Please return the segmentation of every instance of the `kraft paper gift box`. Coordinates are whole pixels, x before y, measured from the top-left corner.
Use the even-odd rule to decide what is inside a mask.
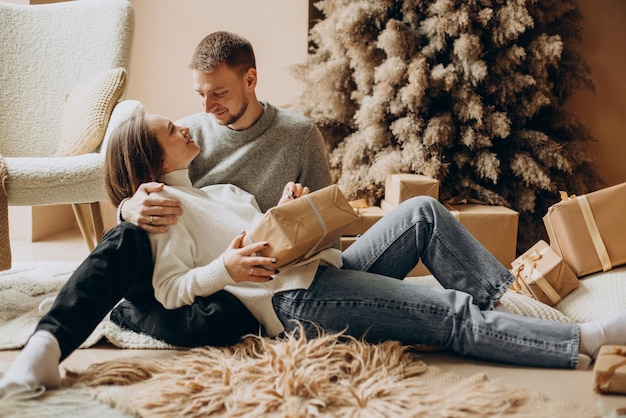
[[[340,239],[340,250],[343,251],[346,249],[355,242],[358,238],[357,236],[342,236]]]
[[[519,213],[514,210],[501,206],[490,205],[474,203],[455,203],[444,204],[455,218],[497,259],[505,266],[509,266],[516,256],[516,251],[518,228]],[[460,202],[476,202],[472,200],[457,201]]]
[[[364,199],[358,199],[360,200],[350,202],[350,203],[358,217],[358,220],[351,225],[344,233],[345,236],[353,236],[362,235],[386,214],[384,210],[377,206],[369,206]]]
[[[594,378],[594,389],[600,393],[617,393],[626,394],[626,346],[605,345],[600,348],[598,356],[595,361],[593,370]]]
[[[493,256],[505,266],[509,266],[516,256],[516,251],[519,213],[506,207],[464,202],[477,202],[476,200],[454,200],[450,203],[443,204],[451,213]],[[419,276],[431,274],[421,261],[408,275]]]
[[[579,286],[579,279],[570,268],[550,246],[545,241],[540,240],[512,263],[512,274],[517,278],[510,289],[528,295],[550,306],[557,304],[561,299]]]
[[[551,206],[543,219],[547,231],[551,246],[571,268],[577,276],[583,276],[600,271],[606,271],[616,266],[626,264],[626,222],[624,218],[626,211],[626,182],[584,195],[568,197],[562,192],[563,200]]]
[[[357,215],[339,188],[335,184],[327,187],[268,210],[256,226],[246,233],[244,240],[244,245],[256,242],[266,241],[271,245],[259,252],[262,256],[277,258],[277,263],[272,268],[282,267],[307,258],[324,249],[335,245],[348,227],[359,219]]]
[[[391,174],[386,177],[385,191],[385,195],[384,199],[390,204],[395,206],[412,197],[424,195],[439,199],[439,181],[428,176],[416,174],[404,173]]]

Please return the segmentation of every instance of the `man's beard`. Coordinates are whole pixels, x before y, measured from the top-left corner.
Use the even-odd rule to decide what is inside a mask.
[[[234,115],[223,124],[227,126],[228,126],[233,124],[237,122],[245,113],[249,104],[249,101],[247,97],[244,97],[242,105],[239,111],[236,115]]]

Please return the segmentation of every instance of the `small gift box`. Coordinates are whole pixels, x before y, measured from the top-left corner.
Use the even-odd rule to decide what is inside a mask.
[[[626,346],[606,345],[601,347],[593,368],[594,378],[594,390],[600,393],[617,393],[626,394]]]
[[[277,258],[277,264],[272,268],[281,267],[308,258],[318,252],[335,244],[343,234],[345,230],[358,220],[358,216],[345,197],[336,185],[332,185],[268,210],[259,222],[251,231],[247,232],[244,241],[244,246],[254,242],[267,241],[270,245],[259,253],[263,256]]]
[[[428,176],[416,174],[404,173],[399,173],[386,176],[385,193],[385,201],[394,207],[411,197],[424,195],[439,199],[439,181]]]
[[[624,214],[626,210],[626,183],[613,186],[586,195],[568,197],[566,193],[562,193],[563,200],[551,206],[543,219],[550,241],[550,245],[572,269],[577,276],[583,276],[600,271],[606,271],[618,265],[626,264],[626,222],[624,222]]]
[[[579,286],[579,281],[577,277],[569,267],[544,240],[540,240],[512,263],[512,274],[517,278],[510,289],[530,296],[552,307],[568,294]]]
[[[351,201],[350,203],[358,217],[358,220],[351,225],[344,233],[345,236],[354,236],[361,235],[364,233],[383,217],[386,213],[384,210],[377,206],[369,206],[363,198],[355,201]]]

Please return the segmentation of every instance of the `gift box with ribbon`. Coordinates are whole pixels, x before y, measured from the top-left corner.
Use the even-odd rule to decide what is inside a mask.
[[[516,256],[518,225],[519,213],[503,206],[488,205],[478,200],[457,198],[447,201],[444,205],[457,220],[500,262],[505,266],[509,266]],[[408,275],[413,276],[421,276],[431,274],[421,262]]]
[[[624,214],[626,210],[626,182],[580,196],[569,196],[562,191],[562,201],[551,206],[543,219],[547,231],[551,246],[571,268],[577,276],[583,276],[600,271],[606,271],[618,265],[626,264],[626,222],[624,222]]]
[[[557,304],[561,299],[579,286],[579,279],[569,267],[545,241],[540,240],[512,263],[512,274],[517,278],[510,289],[528,295],[550,306]]]
[[[384,200],[392,206],[396,206],[412,197],[424,195],[439,199],[439,181],[428,176],[416,174],[404,173],[390,174],[386,177],[385,190],[385,195]]]
[[[320,251],[339,243],[339,239],[350,225],[358,220],[358,216],[341,191],[336,185],[332,185],[268,210],[256,226],[246,233],[244,240],[244,245],[250,244],[254,242],[267,241],[270,245],[259,253],[263,256],[276,258],[278,263],[271,268],[281,267],[310,257]]]
[[[601,347],[593,368],[594,378],[594,388],[596,392],[603,393],[617,393],[626,394],[626,346],[605,345]]]

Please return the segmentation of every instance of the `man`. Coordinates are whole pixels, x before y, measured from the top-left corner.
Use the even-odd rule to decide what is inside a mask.
[[[190,63],[194,88],[200,96],[204,112],[185,117],[175,123],[190,128],[190,135],[202,149],[190,166],[190,177],[196,187],[229,182],[255,195],[262,212],[276,205],[289,181],[291,187],[307,186],[313,191],[332,184],[325,147],[321,134],[312,121],[298,114],[278,108],[256,98],[257,72],[253,48],[245,38],[229,32],[215,32],[207,36],[198,44]],[[124,301],[111,312],[111,320],[125,327],[148,334],[175,345],[186,346],[231,344],[247,333],[258,332],[258,323],[235,297],[223,290],[209,297],[197,299],[193,305],[169,311],[157,303],[150,302],[140,306]],[[119,215],[121,219],[130,222],[149,233],[165,232],[183,211],[178,201],[153,197],[151,193],[162,189],[162,183],[148,183],[139,187],[136,193],[120,204]],[[152,269],[141,273],[151,278]]]

